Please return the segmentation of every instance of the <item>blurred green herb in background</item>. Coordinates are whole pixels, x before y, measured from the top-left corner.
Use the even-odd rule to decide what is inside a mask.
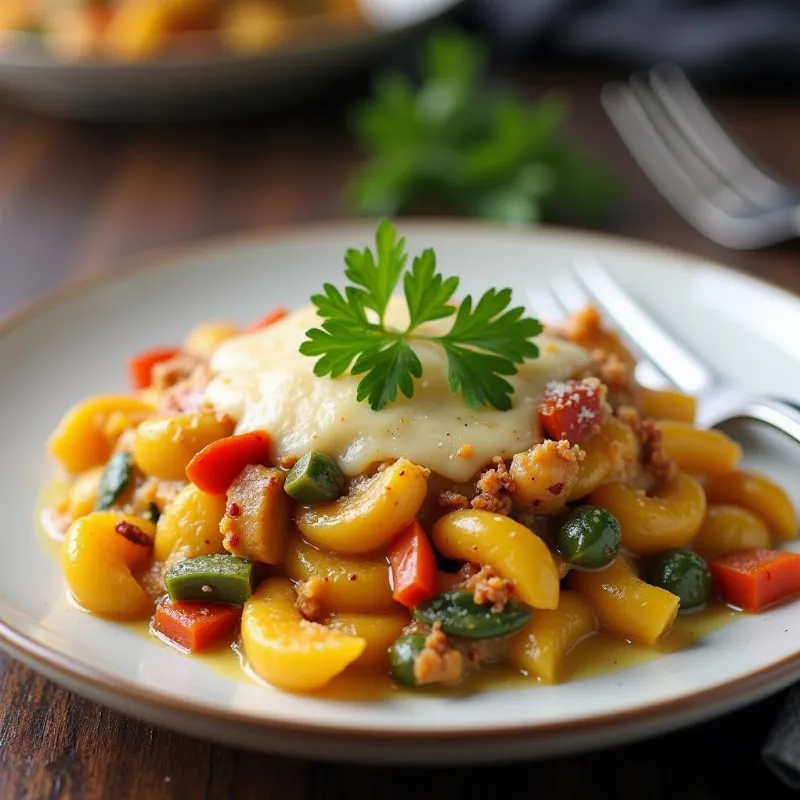
[[[488,54],[481,42],[455,30],[434,34],[425,46],[421,64],[421,84],[418,88],[403,74],[385,74],[377,80],[373,97],[356,109],[353,122],[357,138],[370,160],[357,170],[348,188],[348,197],[361,214],[393,216],[401,212],[439,211],[459,213],[513,223],[533,222],[553,210],[566,211],[571,217],[598,218],[615,195],[615,186],[608,173],[569,142],[561,128],[568,112],[564,99],[548,95],[536,103],[525,103],[506,90],[489,87],[483,80]]]

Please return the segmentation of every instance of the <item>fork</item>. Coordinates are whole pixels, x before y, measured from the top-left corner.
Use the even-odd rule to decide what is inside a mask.
[[[686,221],[701,233],[720,244],[735,249],[754,249],[790,240],[800,234],[800,187],[787,185],[754,161],[715,117],[683,72],[675,66],[665,65],[632,75],[628,81],[608,83],[601,91],[601,102],[616,130],[639,166],[665,198]]]
[[[577,259],[574,269],[561,271],[549,282],[548,291],[531,295],[531,304],[545,316],[558,323],[571,313],[592,303],[616,329],[632,352],[639,357],[641,367],[664,378],[663,382],[698,398],[698,426],[712,428],[733,420],[751,419],[767,424],[800,443],[800,407],[790,401],[775,397],[743,391],[732,384],[698,356],[687,348],[643,310],[595,258],[587,255]]]

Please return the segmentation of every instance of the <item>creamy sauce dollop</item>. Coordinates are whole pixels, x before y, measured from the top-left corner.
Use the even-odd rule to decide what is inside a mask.
[[[543,334],[536,338],[541,356],[519,365],[519,373],[507,378],[514,388],[512,409],[504,412],[488,407],[475,412],[448,389],[446,355],[440,347],[422,342],[413,344],[423,366],[423,377],[416,382],[412,400],[399,395],[397,401],[378,412],[356,400],[357,377],[346,374],[337,379],[319,378],[312,373],[316,359],[302,355],[298,350],[307,330],[320,324],[315,308],[308,305],[262,331],[231,339],[219,348],[210,362],[214,375],[207,389],[207,399],[219,410],[236,419],[238,433],[264,429],[272,435],[276,458],[299,457],[311,450],[319,450],[337,459],[348,477],[364,473],[373,463],[405,457],[455,482],[467,481],[494,456],[512,457],[541,439],[535,410],[547,383],[567,379],[590,361],[587,353],[575,345]],[[389,326],[404,327],[408,319],[403,299],[398,296],[391,301],[385,320]],[[450,330],[451,319],[426,324],[417,330],[422,335]]]

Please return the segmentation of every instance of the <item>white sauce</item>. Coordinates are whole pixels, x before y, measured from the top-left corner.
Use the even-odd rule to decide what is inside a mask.
[[[307,329],[320,325],[313,305],[299,310],[262,331],[229,340],[214,354],[211,364],[215,373],[206,394],[216,408],[237,420],[237,433],[261,429],[271,433],[277,458],[298,457],[315,448],[337,459],[347,476],[361,474],[376,462],[404,457],[456,482],[466,481],[495,456],[509,457],[541,440],[535,409],[548,382],[566,380],[590,360],[584,349],[542,334],[536,340],[540,350],[539,358],[522,363],[517,374],[507,379],[514,386],[513,409],[503,412],[490,408],[472,411],[461,398],[450,393],[447,381],[446,357],[442,348],[424,343],[414,343],[424,369],[411,400],[399,395],[398,400],[377,413],[355,399],[358,379],[348,374],[334,380],[313,375],[314,359],[298,353]],[[387,313],[386,324],[401,327],[408,321],[403,301],[394,298]],[[448,330],[453,320],[442,320],[420,327],[420,334]]]

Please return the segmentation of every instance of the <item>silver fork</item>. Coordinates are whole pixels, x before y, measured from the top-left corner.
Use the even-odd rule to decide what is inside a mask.
[[[800,443],[800,407],[789,400],[746,392],[734,386],[708,364],[678,341],[676,337],[655,322],[621,287],[594,257],[585,256],[578,259],[574,269],[561,271],[549,282],[549,291],[531,295],[531,303],[544,318],[559,322],[567,315],[589,304],[595,305],[607,321],[613,325],[647,370],[658,372],[669,385],[698,398],[698,426],[714,427],[732,420],[749,419],[768,424]]]
[[[611,121],[639,166],[665,198],[686,221],[707,237],[730,248],[749,249],[767,246],[795,238],[800,232],[800,187],[789,186],[757,164],[723,127],[680,69],[667,65],[634,75],[626,82],[614,82],[602,87],[601,101]]]

